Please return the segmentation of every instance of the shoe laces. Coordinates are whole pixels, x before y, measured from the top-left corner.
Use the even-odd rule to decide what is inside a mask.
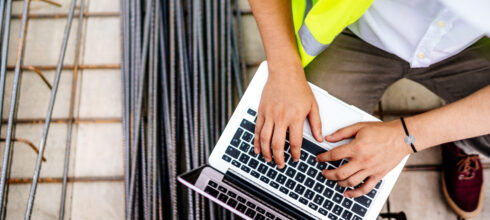
[[[478,155],[470,155],[461,160],[457,163],[459,176],[458,178],[461,180],[465,180],[472,179],[475,177],[475,171],[479,169],[480,167],[478,162],[479,158]]]

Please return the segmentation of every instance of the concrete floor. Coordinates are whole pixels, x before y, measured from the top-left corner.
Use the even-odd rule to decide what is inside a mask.
[[[404,211],[408,219],[457,219],[444,200],[440,186],[440,173],[436,171],[404,171],[399,178],[389,198],[390,210],[394,212]],[[395,83],[386,91],[381,100],[384,111],[390,111],[411,110],[415,111],[431,109],[443,105],[444,101],[421,85],[406,79],[402,79]],[[250,14],[243,15],[243,31],[244,50],[247,63],[252,64],[259,63],[266,59],[259,32],[253,16]],[[409,158],[407,165],[436,164],[441,164],[440,147],[434,147],[434,148],[424,151],[418,153]],[[490,169],[484,170],[485,182],[485,197],[487,204],[490,197]],[[490,219],[490,206],[484,205],[482,213],[473,219]],[[240,6],[243,11],[250,11],[249,5],[247,0],[240,0]],[[257,67],[249,64],[248,74],[251,78],[255,72]],[[482,158],[482,162],[490,163],[490,158]],[[391,120],[396,119],[393,117],[385,117],[385,120]],[[387,212],[386,204],[382,211]]]
[[[120,19],[118,15],[105,17],[89,17],[85,19],[82,40],[81,65],[90,65],[111,64],[117,67],[108,69],[98,68],[81,70],[78,79],[75,112],[75,117],[82,119],[116,119],[100,123],[82,122],[73,126],[69,177],[113,177],[117,181],[69,182],[65,219],[123,219],[124,213],[123,151],[122,146],[121,109],[121,74],[118,66],[121,58],[120,31]],[[56,65],[67,18],[51,19],[35,19],[30,18],[25,47],[24,66]],[[18,110],[18,119],[37,119],[45,117],[49,100],[50,90],[33,71],[23,71]],[[41,177],[62,177],[67,127],[66,123],[52,123],[48,138],[45,153],[47,161],[42,164]],[[40,183],[37,191],[32,219],[58,219],[61,192],[61,183]],[[32,178],[36,154],[23,143],[15,143],[13,157],[11,178]],[[7,209],[7,219],[23,219],[26,207],[30,184],[10,184]],[[53,118],[67,118],[69,106],[72,77],[72,70],[64,70],[61,77],[53,115]],[[43,124],[17,124],[15,137],[27,139],[37,146],[42,136]],[[54,0],[63,6],[58,7],[37,1],[31,3],[31,14],[67,13],[71,0]],[[86,0],[87,12],[120,12],[118,0]],[[14,65],[21,20],[16,18],[11,25],[11,41],[9,49],[9,66]],[[65,61],[65,65],[72,65],[74,60],[76,32],[79,22],[74,19]],[[4,119],[8,113],[12,84],[13,72],[9,72],[7,77],[6,100],[4,110]],[[21,14],[23,1],[14,1],[13,14]],[[55,71],[42,71],[47,79],[52,83]],[[2,129],[2,137],[5,137],[5,125]],[[3,143],[0,153],[3,154]]]

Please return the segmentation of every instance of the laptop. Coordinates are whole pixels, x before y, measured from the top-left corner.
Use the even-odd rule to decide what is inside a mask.
[[[349,142],[351,140],[345,140],[335,143],[318,143],[313,137],[307,120],[305,120],[300,162],[293,162],[289,150],[289,141],[285,140],[285,168],[278,170],[273,161],[268,163],[264,159],[262,155],[256,155],[253,150],[254,131],[256,117],[262,91],[268,76],[267,64],[265,60],[259,67],[256,73],[225,128],[209,158],[209,164],[178,176],[178,181],[205,197],[245,219],[376,219],[396,181],[408,157],[404,159],[379,182],[371,192],[358,198],[345,198],[342,193],[347,189],[337,185],[336,181],[326,180],[321,173],[322,169],[335,169],[348,161],[344,160],[325,163],[318,163],[314,160],[317,155]],[[310,83],[313,92],[319,106],[322,125],[322,137],[330,134],[341,128],[363,121],[379,121],[378,119],[351,105],[345,103],[329,94],[324,90]]]

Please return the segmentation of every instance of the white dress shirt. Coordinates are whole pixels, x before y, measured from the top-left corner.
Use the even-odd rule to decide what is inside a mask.
[[[358,21],[349,26],[349,29],[362,39],[367,42],[381,49],[398,56],[409,63],[412,68],[427,67],[435,63],[450,57],[460,52],[471,45],[482,37],[485,32],[475,27],[461,18],[455,13],[446,7],[437,0],[375,0],[372,5]]]

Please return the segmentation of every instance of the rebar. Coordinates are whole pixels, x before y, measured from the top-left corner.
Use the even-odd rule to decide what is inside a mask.
[[[6,206],[5,201],[7,196],[6,181],[10,174],[10,161],[12,152],[11,147],[12,146],[13,128],[14,119],[16,114],[19,85],[24,47],[24,43],[27,30],[27,25],[28,21],[27,16],[29,13],[30,0],[24,0],[23,12],[23,16],[21,24],[21,29],[17,49],[14,77],[11,98],[11,102],[9,110],[8,122],[6,134],[6,141],[4,151],[2,166],[2,172],[0,182],[0,218],[5,218]],[[4,44],[2,49],[9,46],[8,44]],[[11,4],[11,0],[9,0],[7,4]],[[3,68],[4,64],[2,64],[2,72]],[[5,82],[3,80],[3,85]],[[9,16],[6,17],[9,19]],[[4,32],[8,32],[7,30]],[[3,100],[3,93],[2,98]]]
[[[35,168],[33,176],[33,181],[31,187],[26,210],[25,215],[25,220],[30,219],[32,212],[37,186],[38,181],[42,162],[41,158],[42,158],[45,149],[47,136],[49,131],[51,118],[52,116],[55,99],[57,94],[58,86],[64,60],[67,45],[76,4],[76,0],[72,0],[64,34],[60,53],[52,89],[51,90],[51,95],[45,122],[43,129],[43,134],[39,146],[39,152],[36,161]]]
[[[61,198],[60,201],[59,220],[64,220],[66,197],[69,166],[71,148],[72,134],[73,123],[75,102],[76,90],[78,80],[79,60],[81,45],[81,39],[84,17],[84,13],[85,0],[80,0],[78,26],[76,40],[76,44],[74,62],[73,66],[74,66],[72,78],[68,116],[67,133],[65,149],[65,155],[62,180]]]

